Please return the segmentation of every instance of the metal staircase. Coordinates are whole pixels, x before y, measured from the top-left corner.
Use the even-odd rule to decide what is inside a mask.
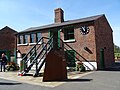
[[[21,71],[22,75],[24,75],[30,71],[34,64],[36,66],[34,76],[38,76],[39,72],[44,64],[45,62],[46,55],[50,52],[53,47],[53,36],[52,36],[49,38],[43,37],[33,46],[23,58],[22,60],[23,64],[23,69]]]
[[[70,56],[75,58],[77,62],[78,61],[83,62],[83,61],[87,62],[93,67],[95,67],[90,63],[89,62],[90,61],[88,61],[71,47],[66,43],[64,43],[62,39],[58,38],[60,39],[60,45],[56,45],[55,44],[53,40],[53,36],[52,36],[49,38],[43,37],[33,46],[23,58],[22,61],[24,64],[23,63],[23,68],[21,72],[22,74],[23,75],[24,75],[30,71],[33,66],[34,65],[35,65],[35,69],[34,74],[33,76],[37,76],[39,75],[39,71],[40,71],[45,62],[46,57],[51,50],[52,50],[55,45],[55,47],[57,46],[57,50],[55,51],[58,51],[54,54],[58,54],[60,56],[64,54],[65,56],[65,51],[70,50],[74,50],[76,54],[76,56],[75,56],[70,53],[68,53]],[[84,66],[86,66],[90,71],[90,68],[84,64]],[[58,52],[60,53],[57,53]]]

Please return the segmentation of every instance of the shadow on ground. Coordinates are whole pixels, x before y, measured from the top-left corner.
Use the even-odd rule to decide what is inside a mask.
[[[105,71],[120,71],[120,61],[116,61],[115,64],[110,67],[105,69]]]
[[[18,85],[23,83],[12,83],[0,82],[0,85]]]
[[[68,80],[64,80],[62,81],[69,82],[89,82],[93,80],[94,79],[66,79]]]
[[[34,76],[34,74],[32,74],[27,73],[27,74],[22,75],[24,76]],[[43,77],[43,73],[38,73],[40,74],[36,77]]]
[[[60,80],[48,81],[44,81],[47,82],[89,82],[93,80],[94,79],[68,79],[64,80]]]

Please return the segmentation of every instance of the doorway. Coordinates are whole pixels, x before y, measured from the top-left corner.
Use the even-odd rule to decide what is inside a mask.
[[[50,30],[49,33],[49,37],[53,36],[53,47],[55,48],[59,48],[60,46],[60,30]]]
[[[76,54],[75,56],[75,51],[73,50],[67,50],[66,52],[65,50],[65,55],[68,68],[69,67],[76,67],[75,58]]]

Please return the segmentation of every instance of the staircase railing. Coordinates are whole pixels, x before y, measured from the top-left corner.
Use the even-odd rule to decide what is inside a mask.
[[[40,52],[38,54],[34,60],[36,60],[36,71],[34,75],[34,76],[38,76],[39,72],[40,71],[42,67],[45,62],[46,57],[49,52],[50,52],[53,47],[53,35],[49,40],[44,46]],[[37,61],[37,59],[39,56],[39,61]]]
[[[24,62],[24,67],[22,68],[24,68],[22,72],[22,74],[28,73],[29,71],[29,69],[30,71],[32,67],[36,62],[36,72],[38,72],[38,65],[40,62],[42,58],[43,60],[43,58],[46,54],[43,55],[44,52],[46,52],[47,54],[48,50],[49,50],[49,52],[52,47],[52,43],[51,45],[50,41],[52,41],[52,37],[49,38],[43,37],[28,51],[28,53],[23,57],[22,61]],[[44,39],[47,39],[48,40],[47,43],[45,43],[46,41],[44,43]],[[41,68],[44,63],[43,61],[41,65]],[[49,49],[46,47],[49,45]],[[39,62],[38,64],[38,60],[39,58]],[[50,43],[50,46],[49,44]]]
[[[64,40],[60,39],[61,42],[60,47],[64,49],[64,51],[71,50],[73,50],[74,51],[76,55],[75,56],[73,55],[69,52],[68,53],[71,57],[76,59],[76,61],[78,61],[82,63],[83,63],[84,66],[89,70],[91,70],[91,68],[90,68],[82,62],[85,62],[83,61],[88,62],[89,65],[93,67],[94,71],[95,69],[95,67],[86,59],[81,55],[74,49],[69,45],[66,43],[62,41]]]

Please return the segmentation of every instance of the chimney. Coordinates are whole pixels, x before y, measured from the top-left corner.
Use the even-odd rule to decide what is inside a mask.
[[[55,12],[55,23],[60,23],[64,22],[64,11],[60,8],[58,8],[54,10]]]

